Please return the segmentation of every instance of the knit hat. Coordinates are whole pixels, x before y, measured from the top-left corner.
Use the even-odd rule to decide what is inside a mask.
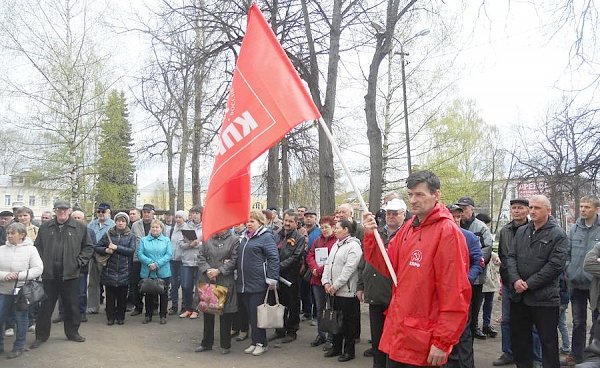
[[[130,219],[128,214],[124,212],[118,212],[114,217],[114,219],[115,223],[117,219],[121,217],[123,217],[126,221],[128,224],[130,221]]]
[[[175,212],[175,216],[177,217],[177,216],[181,217],[186,221],[188,220],[188,216],[187,212],[182,210],[179,210]]]

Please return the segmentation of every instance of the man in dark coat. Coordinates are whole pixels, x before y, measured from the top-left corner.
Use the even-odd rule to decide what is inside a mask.
[[[79,279],[81,268],[86,267],[92,255],[93,250],[91,239],[84,224],[75,220],[70,217],[71,211],[69,202],[59,200],[54,203],[55,218],[43,224],[39,229],[35,244],[45,266],[42,278],[47,298],[41,303],[36,326],[36,338],[30,348],[37,348],[49,338],[51,326],[51,316],[54,310],[58,297],[62,299],[64,307],[64,332],[69,340],[77,342],[84,342],[85,338],[79,334],[80,317],[79,308]]]
[[[564,271],[567,254],[568,243],[566,234],[550,215],[551,206],[548,198],[540,194],[530,197],[529,204],[531,221],[518,229],[512,242],[508,257],[508,282],[512,286],[510,312],[511,317],[510,324],[513,355],[517,367],[531,367],[533,363],[533,349],[532,328],[536,326],[542,345],[542,363],[544,368],[560,368],[557,331],[560,299],[559,294],[559,276]]]
[[[293,210],[288,210],[284,213],[283,228],[274,236],[278,247],[280,263],[279,268],[280,276],[292,284],[288,286],[280,282],[279,284],[280,300],[282,305],[286,306],[286,312],[284,318],[284,329],[277,329],[275,334],[269,339],[283,338],[281,342],[286,343],[294,341],[297,337],[296,333],[299,328],[300,299],[299,298],[300,269],[303,261],[305,246],[305,237],[297,231],[298,213]]]

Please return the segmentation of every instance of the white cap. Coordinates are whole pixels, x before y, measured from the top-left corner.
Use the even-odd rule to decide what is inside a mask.
[[[396,198],[394,198],[387,202],[384,208],[385,211],[389,210],[400,211],[398,210],[406,211],[407,207],[404,201],[400,199]]]

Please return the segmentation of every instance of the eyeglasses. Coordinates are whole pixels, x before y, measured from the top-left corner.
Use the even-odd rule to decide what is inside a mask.
[[[97,213],[104,213],[107,211],[105,210],[98,210]]]

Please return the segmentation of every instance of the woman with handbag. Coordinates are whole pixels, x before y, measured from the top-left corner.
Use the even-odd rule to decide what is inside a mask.
[[[159,297],[159,310],[160,324],[166,324],[168,300],[168,286],[170,283],[171,272],[170,267],[170,261],[172,257],[172,246],[169,238],[162,234],[164,225],[161,221],[155,219],[151,221],[150,234],[141,239],[137,252],[138,258],[141,262],[140,279],[140,293],[145,289],[143,284],[146,283],[150,286],[160,286],[160,291],[156,290],[145,294],[146,313],[143,324],[151,323],[153,313],[156,307],[155,302],[155,295],[151,293],[157,293]]]
[[[35,279],[42,275],[43,268],[43,264],[38,252],[33,243],[27,236],[27,228],[22,223],[13,223],[7,226],[6,231],[7,240],[5,245],[0,246],[0,326],[3,326],[6,319],[14,312],[16,323],[15,325],[16,329],[15,338],[12,351],[7,354],[8,359],[16,358],[22,354],[24,348],[28,326],[28,307],[23,310],[15,309],[15,300],[25,281]],[[0,352],[4,352],[4,331],[0,332]]]
[[[215,314],[220,315],[220,345],[222,354],[229,354],[231,346],[231,336],[230,331],[233,317],[237,310],[237,294],[235,288],[234,270],[235,270],[238,256],[237,252],[240,240],[227,229],[214,235],[205,243],[201,245],[198,257],[199,283],[209,287],[217,286],[226,288],[226,295],[219,294],[218,305],[218,310],[206,308],[207,304],[201,302],[199,309],[203,312],[204,322],[203,338],[199,347],[194,350],[200,352],[211,350],[214,342],[214,330]]]
[[[129,217],[125,212],[120,212],[115,215],[115,226],[109,230],[100,240],[98,244],[93,247],[98,256],[103,257],[108,256],[106,263],[102,270],[101,279],[102,284],[106,287],[106,309],[107,325],[114,325],[115,321],[119,325],[123,325],[125,316],[128,287],[130,282],[132,269],[132,260],[137,241],[135,236],[128,227]]]
[[[271,230],[265,226],[267,221],[265,215],[260,210],[252,210],[246,225],[246,230],[238,248],[237,273],[236,288],[249,317],[251,328],[251,345],[243,352],[257,356],[264,354],[267,350],[267,341],[266,330],[257,326],[257,307],[264,303],[265,296],[267,289],[272,290],[276,289],[279,277],[279,256],[277,247]]]
[[[310,283],[314,300],[317,310],[317,335],[315,339],[311,344],[312,348],[318,346],[326,342],[326,332],[320,329],[320,324],[322,313],[326,300],[326,293],[321,281],[321,279],[327,257],[337,239],[333,234],[333,228],[335,224],[334,216],[322,216],[319,222],[321,234],[314,242],[306,258],[307,264],[311,274]]]
[[[337,222],[335,228],[335,235],[338,240],[333,246],[325,264],[322,279],[325,291],[331,298],[333,309],[342,315],[341,319],[342,323],[341,332],[333,334],[333,346],[325,353],[325,357],[339,356],[337,361],[344,362],[354,359],[355,353],[356,322],[361,316],[356,314],[358,302],[356,295],[358,276],[358,267],[362,254],[360,240],[349,235],[354,231],[355,223],[344,219]]]

